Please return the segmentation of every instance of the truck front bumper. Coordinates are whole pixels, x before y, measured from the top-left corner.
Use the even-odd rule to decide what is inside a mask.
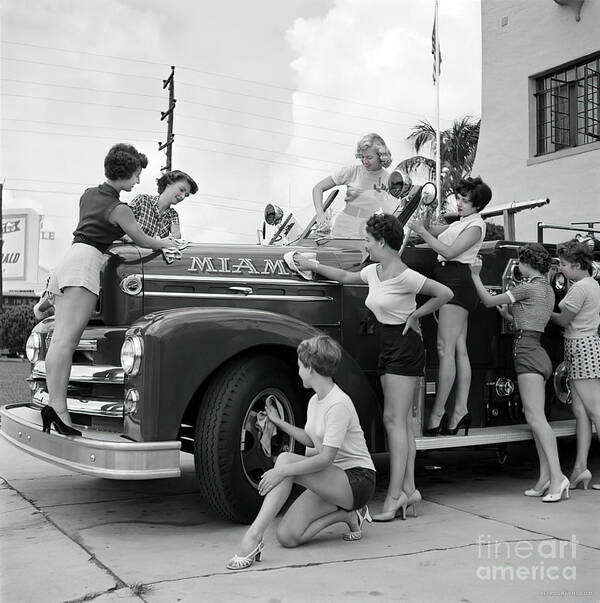
[[[180,441],[152,442],[134,442],[124,439],[121,434],[102,432],[90,429],[84,429],[82,437],[63,436],[52,430],[50,434],[42,432],[41,413],[27,404],[9,404],[0,408],[0,434],[9,442],[21,450],[46,461],[76,472],[103,478],[127,480],[137,480],[167,478],[180,476],[179,454],[181,445]]]

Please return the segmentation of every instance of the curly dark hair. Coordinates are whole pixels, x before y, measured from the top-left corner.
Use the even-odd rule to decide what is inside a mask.
[[[492,196],[491,188],[479,177],[472,178],[468,176],[467,178],[461,179],[456,188],[455,192],[460,195],[468,198],[478,212],[485,208],[491,200]]]
[[[551,257],[548,251],[540,243],[529,243],[520,247],[518,253],[519,261],[528,265],[537,270],[542,274],[546,274],[549,270],[551,265]]]
[[[198,191],[198,187],[195,181],[185,172],[178,170],[172,170],[174,171],[167,172],[157,179],[157,190],[160,195],[168,185],[181,180],[186,180],[190,187],[190,194],[194,194]]]
[[[586,245],[575,239],[573,239],[559,245],[557,251],[559,257],[573,264],[578,263],[581,269],[587,271],[591,276],[593,267],[593,254],[591,249]]]
[[[111,148],[105,158],[104,163],[105,175],[108,180],[126,180],[132,177],[135,172],[140,168],[146,168],[148,164],[147,157],[130,144],[122,143],[118,143]]]
[[[373,214],[368,220],[366,224],[366,231],[378,241],[383,239],[393,250],[400,250],[404,237],[403,227],[399,220],[394,216],[390,214]]]

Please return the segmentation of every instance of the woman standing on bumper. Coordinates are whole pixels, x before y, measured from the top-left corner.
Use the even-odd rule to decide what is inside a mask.
[[[464,427],[466,436],[471,422],[467,404],[471,380],[471,368],[466,344],[469,313],[475,309],[478,303],[478,297],[470,274],[469,265],[474,263],[485,236],[486,226],[479,213],[490,202],[492,195],[491,189],[479,178],[468,178],[461,181],[457,191],[457,209],[461,219],[447,226],[431,226],[427,231],[422,222],[414,220],[407,225],[414,231],[419,234],[430,247],[438,253],[438,263],[434,271],[434,278],[449,287],[454,293],[454,298],[440,309],[437,340],[439,360],[438,388],[434,405],[429,418],[429,426],[423,433],[427,436],[435,436],[439,434],[455,435],[460,427]],[[445,413],[445,405],[456,378],[456,388],[454,412],[450,420]]]
[[[49,403],[42,410],[43,430],[49,432],[52,424],[60,434],[81,436],[81,432],[73,427],[68,413],[66,397],[73,355],[96,304],[100,286],[100,273],[106,258],[104,254],[114,240],[121,238],[126,232],[137,245],[153,249],[163,249],[168,257],[181,257],[180,253],[169,240],[155,239],[144,234],[136,222],[131,209],[119,200],[120,191],[131,191],[134,186],[139,183],[141,170],[147,166],[147,157],[128,144],[117,144],[110,149],[104,161],[106,181],[97,187],[87,189],[80,199],[79,222],[74,234],[73,243],[62,262],[52,271],[47,288],[54,300],[55,310],[54,330],[45,363]]]
[[[568,495],[568,479],[562,474],[555,435],[545,416],[545,382],[552,374],[552,362],[541,344],[540,339],[553,312],[555,296],[546,276],[551,264],[551,257],[542,245],[533,243],[519,248],[519,268],[524,278],[523,282],[505,293],[493,296],[487,291],[480,278],[481,262],[471,265],[472,277],[479,296],[486,307],[493,307],[511,303],[515,330],[513,353],[518,385],[527,422],[532,430],[539,459],[540,468],[538,481],[534,487],[524,491],[525,496],[542,497],[543,502],[558,502],[565,487]]]
[[[572,393],[573,409],[576,419],[577,443],[577,454],[571,477],[570,488],[576,488],[580,482],[586,489],[592,476],[587,467],[588,456],[592,435],[591,423],[595,425],[597,437],[600,433],[600,339],[598,332],[600,321],[600,285],[592,276],[593,255],[589,248],[575,239],[558,247],[561,271],[567,279],[575,281],[559,304],[560,312],[552,314],[552,321],[564,328],[564,355],[568,368],[568,378]],[[600,484],[595,484],[594,489],[600,489]]]
[[[419,376],[423,375],[425,357],[419,322],[420,318],[433,312],[451,299],[452,293],[447,287],[422,275],[406,266],[398,253],[403,241],[403,229],[399,221],[391,214],[373,215],[367,222],[365,249],[374,262],[357,273],[327,266],[298,254],[297,264],[300,269],[311,270],[329,279],[349,284],[368,283],[369,291],[365,303],[381,324],[381,340],[378,367],[384,396],[384,419],[390,454],[390,482],[381,513],[373,516],[375,521],[391,521],[400,512],[404,518],[407,506],[413,506],[422,500],[414,481],[414,464],[416,451],[411,414],[412,405]],[[418,293],[432,297],[417,309],[415,297]]]

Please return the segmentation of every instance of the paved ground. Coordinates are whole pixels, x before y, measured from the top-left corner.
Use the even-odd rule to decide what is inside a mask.
[[[164,602],[229,601],[420,601],[600,601],[600,491],[573,491],[570,500],[552,506],[520,495],[532,482],[535,470],[531,443],[511,445],[507,462],[500,467],[493,450],[469,449],[437,452],[419,456],[417,476],[424,499],[417,518],[368,526],[362,541],[347,544],[341,538],[345,526],[334,526],[309,545],[293,550],[279,548],[272,533],[267,535],[263,561],[241,573],[228,572],[223,565],[233,552],[244,527],[222,522],[210,513],[197,490],[191,456],[182,454],[183,477],[150,482],[116,482],[78,475],[31,458],[0,440],[0,600],[5,603],[95,600],[99,602],[132,601]],[[560,453],[566,470],[572,462],[573,442],[562,442]],[[596,444],[589,467],[600,481],[600,458]],[[384,471],[380,471],[380,483],[373,509],[380,505],[385,485]],[[385,468],[385,457],[378,457],[378,467]]]

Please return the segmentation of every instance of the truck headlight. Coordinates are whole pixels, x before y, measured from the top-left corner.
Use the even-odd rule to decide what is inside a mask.
[[[498,397],[505,397],[511,395],[514,391],[514,383],[511,379],[507,378],[498,378],[495,383],[495,390]]]
[[[32,332],[27,340],[26,345],[26,354],[28,359],[31,363],[35,363],[39,359],[41,350],[42,342],[40,334],[36,332]]]
[[[141,365],[143,353],[143,341],[141,337],[137,335],[131,335],[126,337],[121,349],[120,358],[122,368],[127,375],[136,375],[139,371]]]

